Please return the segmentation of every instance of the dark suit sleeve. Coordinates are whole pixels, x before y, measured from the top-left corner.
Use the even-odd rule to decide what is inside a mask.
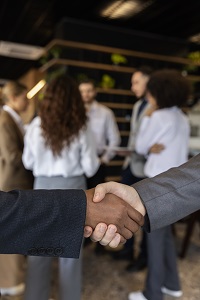
[[[86,207],[86,198],[84,190],[72,190],[34,190],[22,191],[14,190],[10,192],[0,192],[0,253],[48,256],[56,256],[78,258],[83,238],[83,232],[85,223]]]
[[[132,186],[137,190],[146,208],[147,212],[146,222],[144,227],[148,232],[173,223],[194,212],[200,209],[200,153],[198,155],[192,158],[186,163],[177,168],[173,168],[153,178],[143,180]]]

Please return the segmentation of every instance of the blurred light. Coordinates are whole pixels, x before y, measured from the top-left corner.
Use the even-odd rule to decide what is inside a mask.
[[[112,4],[102,11],[102,16],[105,17],[110,17],[110,16],[117,7],[118,9],[118,6],[124,1],[120,0]]]
[[[181,72],[182,76],[186,77],[188,74],[186,70],[184,70]]]
[[[110,5],[103,9],[102,13],[101,11],[101,16],[103,17],[107,17],[112,19],[121,18],[126,18],[130,17],[144,9],[154,2],[152,1],[154,0],[147,1],[146,3],[142,4],[141,3],[139,0],[117,0]]]
[[[45,86],[46,82],[45,80],[42,80],[38,82],[27,94],[27,98],[30,99],[32,98]]]
[[[200,34],[198,34],[191,36],[189,39],[189,41],[197,43],[200,43]]]

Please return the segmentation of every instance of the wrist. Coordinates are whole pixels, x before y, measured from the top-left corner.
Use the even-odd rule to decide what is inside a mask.
[[[85,225],[87,225],[91,224],[90,215],[90,201],[91,203],[90,194],[90,190],[85,190],[86,202],[86,214],[85,221]]]
[[[134,208],[140,212],[144,217],[146,213],[146,209],[144,204],[142,200],[136,190],[135,189],[136,193],[135,198],[136,198],[135,200],[135,204]]]

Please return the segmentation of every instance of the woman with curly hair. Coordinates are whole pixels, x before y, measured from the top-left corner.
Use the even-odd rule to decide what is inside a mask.
[[[87,125],[87,119],[85,110],[77,84],[72,78],[66,75],[61,75],[54,79],[47,85],[42,103],[39,111],[39,115],[32,121],[27,130],[25,137],[25,143],[23,155],[23,161],[24,165],[27,169],[32,170],[35,178],[34,185],[34,189],[86,189],[86,184],[85,175],[88,177],[93,176],[98,169],[100,164],[99,159],[96,154],[96,150],[92,136]],[[44,300],[48,300],[50,295],[50,290],[51,274],[50,270],[52,261],[53,252],[51,257],[46,257],[32,256],[28,257],[28,263],[27,278],[25,294],[24,300],[33,300],[37,299]],[[81,259],[63,258],[59,258],[59,300],[81,300]],[[48,245],[51,247],[51,240]]]

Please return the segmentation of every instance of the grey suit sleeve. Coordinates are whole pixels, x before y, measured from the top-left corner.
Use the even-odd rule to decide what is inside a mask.
[[[133,186],[139,194],[146,208],[148,217],[146,220],[144,228],[148,231],[151,231],[173,223],[182,218],[200,209],[200,153],[198,155],[192,158],[186,163],[177,168],[173,168],[155,177],[143,180],[134,185]],[[147,223],[149,218],[149,224]]]
[[[86,198],[84,190],[75,190],[40,190],[20,191],[16,190],[9,192],[0,192],[0,253],[29,255],[52,256],[56,256],[78,258],[83,238],[83,232],[85,223],[86,207]]]

